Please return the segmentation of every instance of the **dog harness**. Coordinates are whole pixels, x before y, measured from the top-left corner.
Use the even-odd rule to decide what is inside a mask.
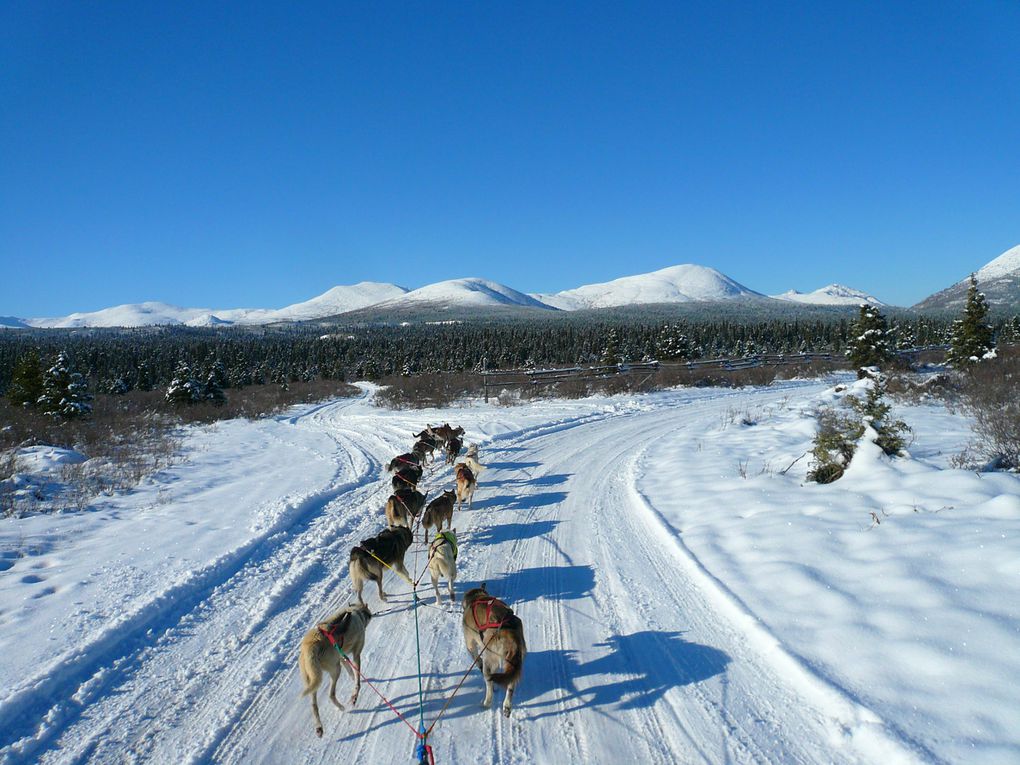
[[[437,534],[437,540],[441,540],[448,544],[452,547],[455,561],[458,553],[458,549],[455,535],[450,531],[442,531]]]
[[[337,624],[333,624],[330,630],[326,630],[321,624],[317,627],[320,632],[330,643],[333,647],[339,647],[342,651],[345,634],[345,632],[339,633],[339,639],[337,635],[337,631],[341,625]]]
[[[472,615],[476,623],[478,632],[481,633],[488,629],[494,628],[497,629],[505,625],[507,618],[496,621],[493,620],[493,608],[497,603],[512,613],[506,603],[496,598],[490,597],[476,600],[472,605]],[[485,608],[484,622],[479,619],[479,607]]]

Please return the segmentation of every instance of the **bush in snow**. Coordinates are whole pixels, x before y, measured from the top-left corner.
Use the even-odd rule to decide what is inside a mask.
[[[841,477],[856,451],[857,445],[869,426],[876,435],[875,442],[888,456],[895,456],[901,454],[906,445],[906,435],[911,431],[903,421],[889,418],[891,406],[885,401],[885,380],[874,367],[862,370],[870,376],[864,399],[849,395],[844,402],[850,411],[839,411],[829,408],[823,409],[818,415],[818,430],[815,437],[812,450],[813,462],[807,476],[807,480],[822,483],[830,483]]]
[[[976,276],[971,274],[963,317],[953,323],[950,345],[946,359],[949,364],[957,368],[964,368],[994,355],[994,347],[992,327],[987,322],[989,308],[984,294],[978,291]]]
[[[863,367],[884,366],[893,358],[892,341],[886,319],[873,305],[862,305],[856,322],[851,330],[851,335],[845,354],[858,372],[858,378],[862,379],[868,375],[863,371]]]
[[[69,359],[65,353],[61,352],[53,365],[43,375],[43,391],[35,403],[44,414],[70,419],[87,415],[92,412],[91,397],[84,376],[73,370]]]
[[[969,448],[970,454],[957,462],[962,465],[973,466],[976,461],[993,468],[1020,469],[1020,353],[1014,350],[981,364],[974,365],[964,377],[962,403],[964,409],[972,418],[972,427],[978,438]]]

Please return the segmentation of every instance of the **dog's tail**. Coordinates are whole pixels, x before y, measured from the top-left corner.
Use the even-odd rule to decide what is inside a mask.
[[[303,643],[299,655],[299,667],[304,686],[301,696],[303,697],[317,692],[322,680],[322,670],[319,664],[318,657],[311,654],[317,653],[317,645],[313,643]]]
[[[516,625],[508,624],[509,629],[501,628],[492,642],[491,649],[501,657],[504,671],[487,675],[490,681],[504,687],[515,685],[521,676],[526,649],[524,644],[520,621],[514,617],[510,617],[511,621],[516,621]]]

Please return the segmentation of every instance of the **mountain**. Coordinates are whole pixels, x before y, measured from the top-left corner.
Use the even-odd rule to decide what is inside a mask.
[[[858,306],[862,304],[868,304],[880,307],[887,305],[873,296],[856,289],[837,284],[832,284],[809,293],[803,293],[793,290],[772,297],[779,300],[816,305],[847,305]]]
[[[543,303],[564,310],[574,310],[622,306],[640,304],[727,300],[744,297],[761,297],[760,293],[754,292],[712,268],[691,264],[670,267],[646,274],[625,277],[603,283],[588,285],[552,294],[539,293],[531,296]]]
[[[407,292],[400,296],[379,303],[371,307],[381,310],[417,305],[427,305],[435,308],[444,309],[456,307],[519,306],[533,308],[550,309],[549,305],[532,297],[504,285],[480,278],[471,277],[440,282]]]
[[[264,324],[282,321],[299,321],[316,319],[358,309],[405,294],[406,288],[386,283],[362,282],[351,286],[337,286],[310,300],[278,309],[236,309],[214,310],[206,308],[185,308],[161,302],[150,302],[122,305],[93,312],[74,313],[64,317],[20,320],[10,316],[0,320],[4,326],[48,328],[103,327],[135,327],[157,325],[219,326]]]
[[[975,272],[979,290],[984,293],[991,308],[1014,313],[1020,312],[1020,244],[1006,251]],[[920,311],[961,311],[965,303],[969,280],[969,275],[959,282],[928,297],[916,304],[914,308]]]

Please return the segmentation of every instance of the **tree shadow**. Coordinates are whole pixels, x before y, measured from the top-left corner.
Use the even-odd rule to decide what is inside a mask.
[[[543,520],[527,523],[508,523],[480,529],[472,533],[470,538],[471,544],[489,545],[512,541],[530,539],[551,534],[560,521],[556,520]]]
[[[533,486],[542,487],[558,485],[565,483],[573,474],[549,474],[543,476],[524,478],[513,478],[487,482],[482,479],[483,483],[481,485],[492,487],[502,487],[511,485],[518,486]]]
[[[522,682],[519,697],[521,708],[537,713],[534,718],[561,713],[564,700],[574,701],[567,711],[605,707],[626,710],[652,706],[670,689],[703,681],[724,672],[731,659],[726,653],[715,648],[685,641],[678,632],[644,631],[626,635],[614,636],[594,647],[609,649],[603,656],[584,663],[579,662],[576,650],[556,650],[529,652],[525,660],[527,682]],[[604,678],[605,682],[577,687],[579,678]]]
[[[567,496],[566,492],[555,491],[557,492],[542,492],[534,494],[520,495],[501,495],[488,498],[482,503],[475,503],[475,507],[498,507],[504,510],[527,510],[559,504],[565,500]]]
[[[594,569],[590,566],[578,565],[525,568],[505,575],[499,578],[486,580],[486,588],[491,595],[503,599],[513,607],[515,603],[543,598],[551,600],[568,600],[584,598],[593,591],[595,584]]]

